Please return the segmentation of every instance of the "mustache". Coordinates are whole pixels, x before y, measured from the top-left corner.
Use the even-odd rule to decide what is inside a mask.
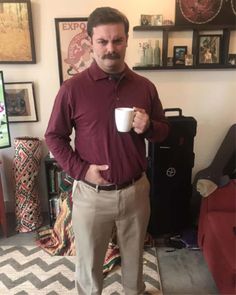
[[[117,53],[110,53],[105,55],[101,58],[104,60],[105,59],[109,59],[113,60],[121,58],[119,57],[121,56]]]

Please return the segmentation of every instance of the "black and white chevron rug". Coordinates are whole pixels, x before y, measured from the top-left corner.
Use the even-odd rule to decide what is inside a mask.
[[[52,256],[48,254],[43,250],[36,246],[0,246],[0,294],[13,295],[77,295],[75,288],[74,277],[74,272],[75,268],[74,263],[74,257],[68,256]],[[149,248],[144,251],[143,264],[144,262],[144,277],[147,291],[154,295],[162,295],[160,278],[159,274],[155,248]],[[120,267],[116,267],[109,273],[104,282],[104,290],[102,295],[117,295],[124,294],[122,290]]]

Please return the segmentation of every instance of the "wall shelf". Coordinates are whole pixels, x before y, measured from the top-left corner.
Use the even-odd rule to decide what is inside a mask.
[[[177,31],[191,31],[195,30],[200,31],[221,30],[227,29],[228,30],[236,30],[236,25],[196,25],[192,24],[194,25],[175,25],[155,26],[137,26],[133,27],[133,31]]]
[[[236,25],[187,25],[183,26],[169,25],[163,26],[137,26],[133,27],[133,31],[147,32],[150,31],[162,31],[163,35],[162,36],[163,41],[162,44],[162,66],[155,67],[153,66],[134,66],[133,69],[138,71],[145,70],[193,70],[202,69],[200,70],[209,69],[215,70],[218,69],[236,69],[236,64],[234,65],[228,63],[229,46],[231,34],[232,31],[236,31]],[[169,32],[181,32],[184,31],[193,31],[192,41],[192,45],[193,65],[189,66],[181,65],[167,66],[168,50]],[[198,39],[200,34],[204,34],[204,31],[222,31],[221,35],[222,35],[220,55],[220,62],[216,64],[201,64],[197,63],[199,54],[198,47]]]
[[[232,69],[232,70],[236,69],[236,65],[232,65],[216,64],[207,64],[205,65],[197,65],[187,66],[183,65],[175,66],[135,66],[134,65],[133,70],[142,71],[149,71],[170,70],[195,70],[213,69],[211,70],[220,69]]]

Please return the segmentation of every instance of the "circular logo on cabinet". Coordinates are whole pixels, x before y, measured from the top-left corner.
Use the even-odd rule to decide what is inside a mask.
[[[166,171],[166,175],[169,177],[174,177],[176,174],[176,169],[173,167],[169,167]]]

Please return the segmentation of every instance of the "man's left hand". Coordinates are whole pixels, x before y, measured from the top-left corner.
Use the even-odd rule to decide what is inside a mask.
[[[145,132],[149,127],[150,125],[150,121],[149,116],[144,109],[139,108],[135,107],[134,108],[135,114],[133,124],[133,128],[136,133],[141,134]]]

